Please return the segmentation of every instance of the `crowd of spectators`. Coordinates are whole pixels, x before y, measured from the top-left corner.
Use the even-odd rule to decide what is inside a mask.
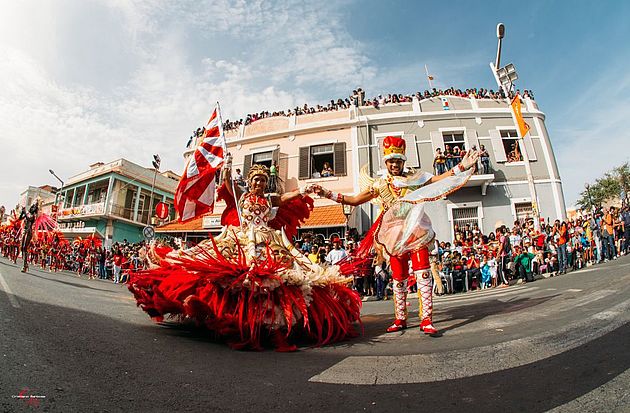
[[[437,241],[432,253],[434,267],[443,284],[445,293],[465,292],[480,289],[502,287],[530,282],[540,278],[557,276],[578,269],[615,259],[630,252],[630,212],[627,207],[621,209],[610,207],[579,217],[563,221],[541,222],[540,229],[535,230],[533,219],[515,221],[511,227],[501,225],[492,232],[483,235],[476,223],[455,226],[453,241]],[[359,242],[355,232],[345,243],[339,238],[326,241],[311,234],[304,235],[302,241],[298,241],[297,246],[312,262],[324,265],[334,264],[354,251]],[[387,289],[391,290],[391,278],[387,266],[376,266],[356,275],[354,287],[362,296],[373,296],[377,299],[387,299]],[[415,288],[414,283],[409,283],[412,293]]]
[[[72,242],[68,242],[57,234],[52,233],[48,236],[42,236],[31,243],[27,255],[27,260],[30,265],[34,265],[51,272],[68,271],[75,273],[78,277],[85,276],[91,279],[99,279],[110,280],[116,283],[124,283],[128,281],[130,273],[148,268],[148,262],[146,258],[147,247],[144,242],[132,244],[125,240],[121,243],[114,243],[109,249],[105,249],[97,238],[77,239]],[[3,238],[0,242],[0,248],[4,256],[17,262],[18,256],[18,249]]]
[[[380,95],[366,99],[365,92],[362,88],[356,88],[348,97],[329,100],[328,104],[311,106],[306,104],[291,109],[271,112],[265,111],[249,114],[244,118],[237,120],[226,120],[223,124],[223,129],[227,131],[237,129],[243,125],[248,125],[258,120],[271,117],[278,117],[295,116],[348,109],[352,107],[368,106],[378,108],[383,105],[410,102],[415,98],[419,100],[445,96],[454,96],[466,98],[487,99],[505,99],[503,91],[495,91],[491,89],[481,88],[457,89],[452,87],[444,89],[434,88],[413,94],[394,94]],[[193,132],[189,139],[187,147],[191,145],[195,137],[201,136],[205,129],[199,128]],[[534,99],[533,93],[529,90],[523,90],[522,96]],[[517,89],[516,93],[521,93]],[[510,94],[511,98],[515,94]]]
[[[466,155],[467,151],[463,144],[461,148],[458,146],[454,146],[451,150],[451,145],[446,145],[443,152],[441,148],[437,148],[434,158],[433,164],[434,174],[439,175],[453,168],[461,162],[462,158]],[[479,159],[476,172],[480,174],[487,174],[491,173],[489,152],[488,152],[484,145],[480,145],[479,152]],[[477,146],[472,146],[471,151],[477,151]]]

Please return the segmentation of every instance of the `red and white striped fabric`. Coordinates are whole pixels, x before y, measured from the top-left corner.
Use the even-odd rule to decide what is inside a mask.
[[[219,110],[217,105],[206,125],[202,143],[196,149],[189,159],[185,170],[177,187],[175,198],[175,205],[181,222],[189,220],[209,212],[213,212],[216,185],[215,174],[223,164],[225,155],[227,151],[225,140],[220,122]]]

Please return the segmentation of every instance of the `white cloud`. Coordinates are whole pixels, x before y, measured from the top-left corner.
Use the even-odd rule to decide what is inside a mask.
[[[556,129],[550,128],[550,132],[554,145],[554,149],[561,175],[567,206],[573,205],[587,182],[592,182],[614,167],[629,160],[630,122],[628,107],[630,107],[630,77],[622,66],[614,65],[581,94],[581,98],[574,102],[566,108],[566,112],[556,115],[559,119],[553,122],[571,126]]]
[[[63,179],[78,173],[95,161],[109,161],[122,157],[147,166],[153,153],[160,152],[164,168],[178,172],[183,168],[182,151],[190,132],[204,122],[216,100],[223,102],[224,118],[239,118],[256,111],[284,109],[337,96],[332,92],[347,94],[351,88],[374,76],[375,70],[363,53],[360,44],[353,40],[341,24],[335,11],[294,2],[183,2],[166,3],[117,1],[85,2],[69,0],[55,3],[19,2],[3,5],[0,11],[0,78],[11,80],[0,83],[0,143],[4,155],[0,170],[0,204],[12,205],[28,185],[57,184],[47,169],[52,168]]]

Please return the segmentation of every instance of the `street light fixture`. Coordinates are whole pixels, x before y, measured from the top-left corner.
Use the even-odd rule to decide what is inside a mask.
[[[505,35],[505,26],[503,23],[499,23],[498,25],[497,23],[497,35],[498,41],[497,54],[495,63],[495,67],[499,67],[500,63],[501,51],[502,40]]]
[[[64,181],[59,178],[52,169],[49,169],[49,173],[55,177],[61,184],[61,186],[59,190],[57,192],[55,199],[55,204],[57,204],[57,200],[58,198],[57,194],[61,193],[63,191],[64,185]],[[63,201],[61,201],[65,203],[65,197],[64,195]]]
[[[504,67],[498,69],[497,74],[500,83],[503,88],[511,91],[514,83],[518,78],[515,67],[512,62]]]

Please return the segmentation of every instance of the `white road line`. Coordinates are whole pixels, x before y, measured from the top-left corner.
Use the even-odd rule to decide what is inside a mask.
[[[406,383],[421,383],[447,380],[482,375],[537,362],[579,347],[608,333],[630,321],[630,299],[601,312],[560,329],[549,331],[533,336],[475,348],[435,353],[407,355],[355,356],[348,357],[319,374],[310,378],[309,382],[364,385],[382,385]],[[476,360],[475,370],[461,369],[471,360]]]
[[[0,284],[7,295],[9,299],[9,301],[14,308],[19,308],[21,307],[18,301],[11,290],[1,273],[0,274]]]
[[[568,289],[565,291],[570,292],[580,292],[584,290],[580,289]]]

